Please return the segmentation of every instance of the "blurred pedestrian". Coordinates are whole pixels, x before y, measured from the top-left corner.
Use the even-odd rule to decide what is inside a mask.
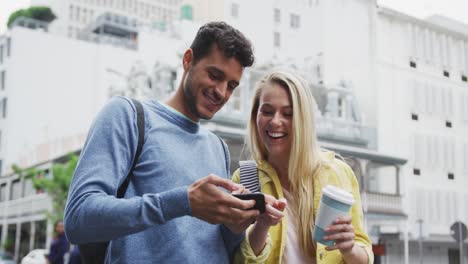
[[[68,251],[70,246],[64,232],[64,225],[62,220],[57,220],[59,221],[56,221],[54,226],[55,230],[55,236],[53,241],[50,247],[49,254],[46,255],[46,258],[50,264],[64,264],[64,256]]]

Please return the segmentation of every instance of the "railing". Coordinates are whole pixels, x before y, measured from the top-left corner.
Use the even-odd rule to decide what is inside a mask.
[[[99,35],[94,33],[86,32],[82,32],[78,34],[78,39],[91,42],[109,44],[114,46],[123,47],[128,49],[137,50],[138,46],[138,42],[137,39],[132,39],[117,37],[110,35],[102,34],[104,35]]]
[[[316,125],[317,133],[318,137],[324,138],[351,144],[356,145],[360,145],[367,148],[371,149],[375,149],[376,139],[376,131],[374,128],[366,127],[359,123],[355,122],[351,122],[346,120],[342,120],[338,118],[334,118],[319,116],[317,116],[316,121]]]
[[[39,20],[26,17],[17,17],[13,22],[10,27],[11,28],[18,26],[24,27],[32,29],[41,29],[45,31],[48,31],[48,28],[49,22],[41,21]]]
[[[397,215],[405,215],[403,208],[403,199],[400,195],[388,194],[368,192],[364,192],[362,195],[363,203],[365,203],[367,208],[367,212],[374,213],[396,214]]]
[[[48,211],[51,207],[51,200],[45,192],[41,194],[33,195],[13,200],[8,201],[0,202],[0,219],[5,218],[25,215],[26,214],[39,213]]]

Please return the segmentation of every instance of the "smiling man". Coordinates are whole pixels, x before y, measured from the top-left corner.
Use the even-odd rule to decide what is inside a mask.
[[[124,197],[120,200],[114,196],[117,190],[131,170],[138,143],[137,110],[129,98],[119,97],[113,98],[98,115],[90,131],[72,182],[65,212],[66,235],[72,243],[79,244],[103,241],[110,241],[104,263],[229,263],[234,250],[243,238],[243,231],[260,212],[256,210],[244,210],[254,206],[254,201],[242,201],[227,193],[243,188],[229,180],[229,153],[224,142],[211,132],[200,126],[199,119],[210,119],[228,100],[240,81],[244,68],[252,65],[254,60],[251,44],[239,31],[222,22],[211,22],[200,28],[191,46],[184,54],[182,62],[184,70],[181,82],[176,93],[166,103],[153,100],[142,103],[145,118],[143,147]]]

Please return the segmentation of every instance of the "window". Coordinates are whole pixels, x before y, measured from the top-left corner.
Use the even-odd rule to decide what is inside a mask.
[[[6,198],[7,185],[6,183],[2,183],[0,186],[0,202],[6,201],[7,196]],[[0,162],[1,164],[1,159]]]
[[[278,32],[274,32],[274,37],[273,44],[274,42],[274,47],[280,47],[280,33]]]
[[[41,221],[36,221],[34,222],[36,233],[35,231],[34,238],[34,248],[46,248],[46,236],[47,224],[46,220],[39,220]]]
[[[239,4],[235,3],[232,3],[231,6],[231,16],[235,18],[238,18],[239,16]]]
[[[448,173],[448,179],[450,180],[454,180],[454,173]]]
[[[10,57],[11,51],[11,38],[7,38],[6,47],[6,56],[9,57]]]
[[[296,29],[300,27],[300,16],[296,14],[291,14],[290,19],[290,24],[291,28],[292,28]]]
[[[415,68],[416,68],[416,62],[412,61],[410,61],[410,67]]]
[[[448,264],[460,264],[459,255],[459,251],[460,250],[456,249],[449,248],[448,251]]]
[[[30,251],[29,248],[31,232],[31,222],[22,222],[24,223],[20,223],[20,231],[21,233],[19,243],[19,256],[25,256]]]
[[[420,175],[421,171],[420,173],[420,169],[416,168],[413,169],[413,174],[416,175]]]
[[[10,195],[10,200],[14,200],[20,198],[21,198],[22,194],[22,188],[20,179],[19,179],[12,181]]]
[[[450,77],[450,73],[449,72],[444,70],[443,73],[444,76],[446,77]]]
[[[33,182],[32,178],[25,178],[24,181],[24,197],[25,197],[36,194],[36,190],[34,189]]]
[[[72,5],[70,5],[69,10],[69,18],[72,22],[74,19],[74,6]]]
[[[3,100],[1,102],[1,106],[0,110],[2,111],[2,115],[1,116],[2,118],[6,118],[7,114],[7,98],[3,98]]]
[[[446,127],[451,128],[452,128],[452,122],[450,121],[446,121],[445,124]]]
[[[415,121],[418,121],[418,115],[416,114],[411,114],[411,119]]]
[[[463,82],[467,82],[468,80],[466,75],[461,75],[461,79]]]
[[[5,77],[6,79],[5,71],[2,71],[0,74],[0,88],[1,90],[5,90]]]
[[[280,9],[276,8],[274,8],[274,22],[276,23],[280,23],[281,21],[281,13]]]

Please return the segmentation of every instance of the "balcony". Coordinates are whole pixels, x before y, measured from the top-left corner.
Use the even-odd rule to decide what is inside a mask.
[[[49,22],[47,22],[31,18],[25,17],[18,17],[18,18],[14,20],[10,27],[11,28],[16,27],[16,26],[28,28],[33,29],[35,30],[40,29],[46,32],[48,31]]]
[[[377,139],[376,132],[376,128],[367,127],[357,122],[347,120],[339,118],[319,116],[318,115],[316,119],[316,124],[317,134],[318,138],[322,140],[327,141],[338,143],[343,143],[349,145],[357,146],[361,146],[370,149],[375,149]]]
[[[406,216],[403,209],[403,200],[402,196],[398,195],[388,194],[382,193],[368,192],[364,191],[361,195],[362,195],[362,199],[363,203],[367,210],[366,211],[367,213],[382,214],[398,215],[402,216]]]
[[[13,200],[8,201],[0,202],[0,219],[4,219],[29,215],[40,213],[45,213],[46,211],[50,211],[51,207],[51,200],[45,192],[41,194],[33,195]]]
[[[138,27],[136,19],[132,19],[121,15],[105,13],[100,16],[84,30],[78,34],[78,39],[92,42],[109,44],[135,50],[138,48]]]

